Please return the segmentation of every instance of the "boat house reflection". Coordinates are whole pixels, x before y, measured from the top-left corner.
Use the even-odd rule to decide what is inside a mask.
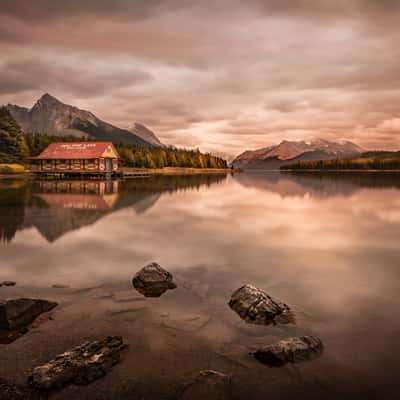
[[[94,210],[105,210],[112,209],[115,205],[118,199],[118,189],[119,181],[106,181],[58,181],[54,182],[48,181],[40,181],[38,187],[40,193],[35,195],[51,207]]]
[[[156,176],[144,179],[116,180],[46,180],[18,181],[8,180],[0,181],[0,242],[10,243],[18,231],[34,228],[50,243],[67,233],[95,223],[105,216],[115,211],[130,208],[137,214],[144,213],[156,204],[163,193],[170,193],[182,190],[192,190],[222,182],[227,176],[218,175]]]

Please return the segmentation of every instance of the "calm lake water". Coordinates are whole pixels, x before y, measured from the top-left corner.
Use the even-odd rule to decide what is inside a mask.
[[[25,384],[30,369],[88,338],[99,338],[109,334],[121,334],[129,345],[120,362],[106,377],[86,387],[69,386],[53,394],[54,399],[99,399],[176,398],[181,384],[190,381],[202,369],[212,369],[232,375],[232,398],[315,399],[398,399],[400,336],[400,175],[378,174],[285,174],[260,172],[225,176],[164,176],[120,182],[40,181],[0,180],[0,279],[17,281],[16,287],[0,287],[0,299],[12,297],[38,297],[57,301],[60,305],[53,311],[53,320],[42,323],[11,344],[1,346],[0,377],[19,385]],[[245,283],[251,283],[291,306],[296,313],[296,325],[256,326],[244,323],[227,305],[232,292]],[[247,353],[285,337],[314,333],[322,339],[326,348],[320,359],[279,368],[262,366]],[[157,298],[145,298],[132,288],[131,279],[140,268],[154,260],[173,274],[178,287]],[[51,288],[54,284],[70,286],[63,289]]]

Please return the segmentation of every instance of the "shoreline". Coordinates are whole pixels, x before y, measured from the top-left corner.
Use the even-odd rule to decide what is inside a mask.
[[[0,174],[0,180],[5,179],[3,180],[10,179],[24,179],[29,178],[29,174],[27,173],[23,173],[19,174]]]
[[[259,169],[253,168],[255,169],[240,169],[240,172],[272,172],[276,173],[295,172],[317,172],[319,173],[324,172],[328,172],[341,173],[339,172],[349,173],[354,172],[361,173],[365,172],[366,173],[377,173],[381,172],[386,173],[400,173],[400,169]]]
[[[127,168],[123,167],[121,170],[123,175],[124,172],[130,173],[135,172],[152,176],[159,175],[190,175],[213,174],[229,174],[242,172],[242,169],[234,169],[226,168],[228,169],[208,168],[196,168],[174,167],[167,167],[160,169],[134,168]],[[30,170],[26,170],[22,173],[8,174],[0,174],[0,180],[13,179],[27,179],[36,176],[28,171]],[[62,180],[63,178],[53,178]],[[77,178],[81,178],[78,175]]]
[[[283,169],[277,171],[282,172],[326,172],[341,173],[339,172],[349,173],[354,172],[361,173],[365,172],[366,173],[377,173],[381,172],[386,173],[400,173],[400,169],[347,169]]]
[[[232,169],[228,168],[224,169],[214,168],[197,168],[175,167],[168,167],[155,169],[139,168],[127,168],[123,167],[121,172],[131,172],[146,173],[152,175],[182,175],[205,174],[226,174],[235,172],[237,173],[242,171],[239,169]]]

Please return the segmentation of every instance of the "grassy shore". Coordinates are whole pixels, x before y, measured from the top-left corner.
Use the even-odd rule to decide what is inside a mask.
[[[142,173],[144,172],[150,174],[156,175],[160,174],[167,175],[181,175],[204,174],[224,174],[234,172],[239,172],[238,169],[233,170],[229,168],[224,169],[210,168],[196,168],[174,167],[166,167],[158,169],[133,168],[132,168],[123,167],[122,170],[128,172],[138,172]]]
[[[0,178],[7,178],[12,177],[21,176],[25,173],[25,169],[23,165],[19,164],[0,164]]]
[[[295,168],[291,169],[287,168],[283,169],[280,169],[281,172],[295,172],[316,173],[380,173],[378,172],[387,173],[400,173],[400,169],[322,169],[324,168],[317,169],[303,168],[305,169]]]

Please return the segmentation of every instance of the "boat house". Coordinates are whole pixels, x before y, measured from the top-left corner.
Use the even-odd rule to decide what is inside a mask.
[[[58,174],[67,176],[74,175],[90,175],[95,176],[116,175],[120,174],[120,158],[115,148],[111,142],[65,142],[61,143],[51,143],[39,156],[30,158],[30,169],[33,173],[46,174]]]

